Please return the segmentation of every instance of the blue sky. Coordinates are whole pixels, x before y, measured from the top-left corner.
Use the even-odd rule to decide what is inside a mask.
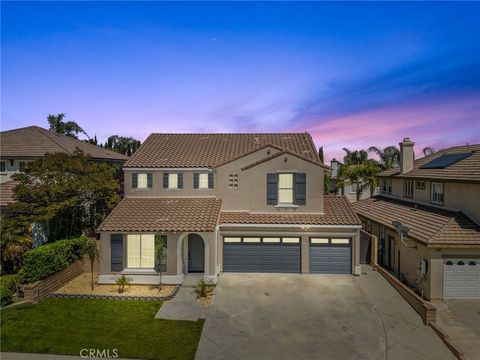
[[[324,145],[328,157],[340,157],[344,146],[354,149],[397,144],[405,135],[417,142],[417,149],[429,145],[437,148],[480,141],[480,3],[358,3],[272,3],[195,2],[191,3],[142,2],[2,2],[1,67],[2,130],[35,124],[46,127],[46,115],[65,111],[68,119],[78,121],[91,135],[96,134],[102,140],[113,133],[144,139],[150,132],[239,132],[310,131],[317,145]]]

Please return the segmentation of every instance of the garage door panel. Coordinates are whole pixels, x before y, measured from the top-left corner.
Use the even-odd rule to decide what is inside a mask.
[[[477,259],[446,259],[443,266],[444,270],[444,298],[449,299],[480,299],[480,261]]]
[[[351,274],[351,248],[348,246],[337,246],[330,244],[331,245],[315,246],[310,245],[310,257],[309,255],[310,263],[310,273],[327,274]]]
[[[228,272],[257,272],[300,273],[300,261],[301,257],[300,250],[300,244],[293,245],[277,244],[266,244],[260,243],[252,244],[246,243],[236,244],[224,243],[224,258],[223,271]]]

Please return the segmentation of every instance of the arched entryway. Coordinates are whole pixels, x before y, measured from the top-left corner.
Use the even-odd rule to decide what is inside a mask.
[[[202,233],[184,233],[179,236],[177,244],[177,275],[182,275],[190,273],[203,273],[208,276],[209,262],[209,243],[207,238]]]

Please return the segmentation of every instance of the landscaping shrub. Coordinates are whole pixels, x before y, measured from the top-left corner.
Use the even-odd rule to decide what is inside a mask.
[[[62,240],[40,246],[27,252],[23,256],[23,264],[22,268],[19,272],[20,282],[24,284],[32,283],[45,278],[53,274],[66,268],[76,261],[82,258],[83,250],[87,240],[84,236],[79,238]]]
[[[13,301],[13,292],[8,288],[2,285],[0,287],[0,307],[3,307],[12,303]]]
[[[117,277],[116,276],[115,281],[118,287],[118,292],[120,293],[124,293],[126,287],[130,287],[131,285],[132,279],[127,277],[124,275],[120,276],[122,277]]]
[[[208,296],[212,291],[213,290],[213,286],[211,283],[207,282],[202,279],[197,284],[194,289],[194,293],[196,294],[198,298],[204,298]]]
[[[0,285],[1,287],[5,287],[10,290],[15,291],[18,280],[18,275],[16,274],[10,274],[8,275],[4,275],[0,277]]]

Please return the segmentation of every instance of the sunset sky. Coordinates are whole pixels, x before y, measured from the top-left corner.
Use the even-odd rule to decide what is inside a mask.
[[[77,121],[91,135],[103,141],[111,134],[137,137],[142,141],[152,132],[311,132],[317,146],[324,145],[327,160],[344,156],[342,148],[358,149],[379,146],[397,145],[402,138],[408,136],[415,142],[418,155],[424,146],[438,148],[469,143],[480,143],[480,3],[419,3],[415,2],[399,3],[258,3],[66,2],[1,2],[1,130],[33,125],[47,127],[46,116],[50,113],[67,113],[67,120]]]

